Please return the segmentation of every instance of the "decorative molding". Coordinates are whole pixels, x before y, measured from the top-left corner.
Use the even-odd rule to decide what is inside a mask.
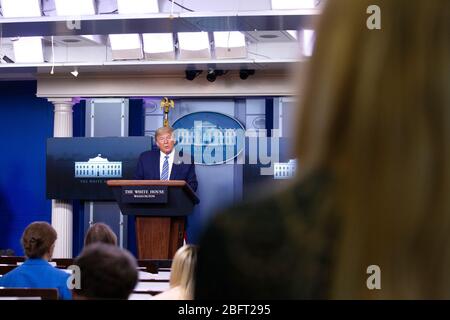
[[[217,78],[216,82],[209,82],[204,78],[198,78],[193,81],[188,81],[183,76],[177,75],[157,76],[127,75],[103,77],[84,75],[77,78],[40,76],[37,82],[37,97],[65,97],[69,96],[76,97],[147,97],[154,96],[159,97],[163,96],[174,97],[234,97],[265,96],[292,96],[296,91],[296,83],[290,80],[290,76],[285,73],[262,73],[258,73],[247,80],[241,80],[237,74],[231,74]]]

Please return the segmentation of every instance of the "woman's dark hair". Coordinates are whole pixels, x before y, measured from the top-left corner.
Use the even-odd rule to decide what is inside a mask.
[[[88,230],[86,234],[84,244],[85,246],[89,245],[93,243],[101,242],[106,244],[117,245],[117,238],[115,234],[108,225],[107,225],[103,223],[94,223]]]
[[[33,222],[25,229],[22,236],[21,241],[25,255],[29,258],[33,259],[38,258],[42,258],[45,254],[49,252],[52,246],[55,242],[57,238],[57,234],[55,230],[49,223],[45,222]]]

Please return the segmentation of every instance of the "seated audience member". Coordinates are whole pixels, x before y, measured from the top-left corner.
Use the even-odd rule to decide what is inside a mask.
[[[77,265],[80,269],[81,276],[80,281],[80,288],[73,289],[73,298],[79,300],[108,299],[127,299],[137,284],[138,279],[137,264],[135,258],[127,251],[115,246],[98,242],[88,245],[74,261],[74,265]]]
[[[58,289],[59,299],[71,299],[71,293],[67,285],[67,281],[69,274],[52,266],[48,261],[52,258],[55,242],[57,238],[57,234],[54,228],[46,222],[33,222],[25,230],[22,236],[21,242],[23,247],[24,252],[27,258],[24,263],[0,278],[0,286],[12,288],[54,288]]]
[[[117,245],[117,237],[114,232],[113,232],[109,226],[103,223],[94,223],[88,230],[85,237],[84,244],[86,246],[93,243],[101,242],[106,244]]]
[[[161,300],[193,300],[195,277],[194,279],[197,259],[197,247],[192,245],[185,245],[177,250],[172,263],[170,279],[170,289],[154,297],[154,299]]]
[[[85,247],[91,244],[99,242],[112,245],[117,246],[117,237],[110,227],[103,223],[94,223],[88,230],[86,234],[84,243]],[[144,271],[138,271],[139,277],[142,275],[143,279],[144,278],[149,276],[148,272]]]
[[[242,204],[216,217],[205,231],[200,243],[196,281],[196,299],[269,298],[308,299],[321,298],[372,299],[450,299],[450,291],[450,1],[381,0],[376,2],[381,10],[380,30],[372,28],[375,15],[365,13],[375,3],[371,0],[330,0],[321,16],[313,56],[300,94],[296,155],[300,163],[298,176],[288,190],[257,203]]]

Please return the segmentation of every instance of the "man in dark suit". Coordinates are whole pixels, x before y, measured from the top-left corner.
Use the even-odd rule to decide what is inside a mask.
[[[187,182],[194,191],[196,191],[198,186],[195,170],[195,166],[193,162],[184,164],[176,154],[174,146],[175,144],[175,140],[173,134],[173,129],[169,127],[162,127],[157,129],[155,137],[159,150],[152,150],[143,152],[140,156],[135,174],[135,179],[152,180],[183,180]]]

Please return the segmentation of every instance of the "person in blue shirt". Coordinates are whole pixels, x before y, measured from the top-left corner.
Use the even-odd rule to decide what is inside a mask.
[[[0,278],[0,287],[19,288],[54,288],[58,289],[59,299],[69,300],[72,299],[72,294],[68,287],[67,282],[70,275],[67,273],[54,267],[48,262],[52,257],[57,237],[57,234],[54,228],[46,222],[33,222],[25,230],[22,236],[21,242],[27,259],[24,263]]]

